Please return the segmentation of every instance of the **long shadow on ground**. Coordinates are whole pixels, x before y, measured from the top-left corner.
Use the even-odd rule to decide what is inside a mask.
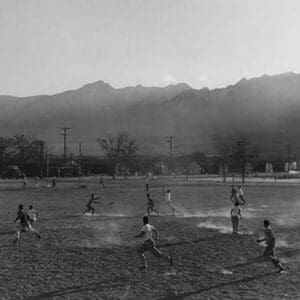
[[[264,258],[261,254],[260,256],[250,259],[243,263],[230,266],[225,267],[225,269],[232,269],[240,267],[247,266],[253,263],[266,261],[269,259]],[[291,257],[299,254],[300,252],[300,250],[298,249],[294,250],[291,250],[280,252],[280,256],[284,256]]]
[[[213,239],[211,238],[213,237],[207,237],[209,238],[197,239],[198,240],[181,241],[173,243],[167,243],[161,244],[156,247],[160,248],[165,248],[174,246],[178,246],[183,245],[196,243],[205,242]]]
[[[201,293],[209,291],[215,289],[221,288],[229,285],[236,284],[251,282],[251,281],[256,280],[260,278],[269,276],[277,274],[277,272],[269,272],[271,273],[266,273],[259,275],[251,277],[247,277],[243,279],[239,280],[222,283],[211,286],[186,293],[184,293],[177,295],[173,294],[169,294],[159,300],[178,300],[183,299],[187,297],[194,296]]]
[[[4,231],[0,232],[0,236],[5,235],[10,235],[16,233],[16,230],[11,230],[7,231]]]
[[[82,285],[77,285],[65,288],[63,288],[59,290],[49,292],[34,296],[31,296],[24,299],[28,300],[45,299],[54,297],[63,296],[71,294],[84,292],[91,291],[101,290],[110,288],[127,286],[126,285],[128,284],[127,279],[126,277],[121,277],[110,280],[106,280],[101,282],[95,282],[90,284]]]

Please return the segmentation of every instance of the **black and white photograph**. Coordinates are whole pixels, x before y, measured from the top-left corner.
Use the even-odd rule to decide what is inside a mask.
[[[294,0],[0,0],[0,296],[0,300],[71,299],[135,300],[258,299],[264,300],[300,299],[300,1]]]

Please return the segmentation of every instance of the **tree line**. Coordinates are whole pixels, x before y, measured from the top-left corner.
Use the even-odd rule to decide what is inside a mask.
[[[22,134],[20,135],[16,135],[12,137],[0,137],[0,167],[2,168],[10,164],[19,164],[24,162],[38,164],[42,165],[44,160],[45,147],[45,143],[43,140],[37,139],[33,137],[27,137]]]
[[[205,153],[199,152],[178,156],[173,158],[172,167],[168,165],[170,162],[167,156],[158,156],[142,155],[140,152],[142,146],[126,133],[119,133],[114,135],[110,134],[98,139],[97,141],[110,166],[110,172],[113,178],[121,174],[126,177],[135,173],[146,173],[153,170],[158,161],[164,161],[169,174],[178,172],[189,176],[191,173],[191,164],[196,163],[199,168],[201,173],[220,173],[223,177],[224,183],[227,176],[233,173],[239,173],[244,181],[248,172],[264,172],[266,159],[262,156],[258,150],[253,148],[249,142],[244,137],[236,140],[225,139],[220,139],[216,146],[217,154],[212,157],[208,157]],[[25,163],[38,165],[39,173],[35,175],[42,175],[45,167],[46,155],[45,141],[32,137],[28,137],[22,134],[11,137],[0,137],[0,169],[10,164],[21,165]],[[275,170],[279,171],[283,170],[284,159],[280,158],[271,160]]]

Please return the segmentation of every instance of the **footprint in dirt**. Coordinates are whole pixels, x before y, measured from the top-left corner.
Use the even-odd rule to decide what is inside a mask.
[[[165,275],[163,276],[172,276],[177,275],[177,274],[176,270],[172,268],[173,269],[171,269],[163,274]]]
[[[222,274],[227,275],[233,275],[233,272],[229,270],[223,269],[221,270]]]
[[[124,294],[119,298],[122,299],[122,300],[126,298],[128,295],[131,288],[131,285],[126,285],[125,288]]]

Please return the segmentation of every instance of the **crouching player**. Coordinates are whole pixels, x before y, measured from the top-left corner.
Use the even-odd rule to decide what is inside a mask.
[[[23,206],[21,203],[18,207],[17,218],[16,216],[15,223],[18,221],[19,221],[19,223],[17,227],[17,236],[15,240],[14,239],[13,244],[18,244],[20,237],[21,233],[28,232],[34,233],[40,241],[41,239],[41,237],[38,231],[34,229],[30,223],[30,219],[29,216],[25,210],[24,212]]]
[[[149,251],[155,256],[158,258],[161,258],[169,263],[171,267],[173,264],[173,258],[162,253],[156,248],[154,240],[153,233],[154,232],[156,236],[154,237],[156,238],[158,237],[158,233],[154,226],[149,224],[148,217],[144,215],[143,220],[143,226],[142,226],[140,234],[135,236],[137,238],[142,238],[143,242],[142,246],[138,248],[138,253],[141,263],[141,265],[139,269],[140,270],[146,269],[147,267],[146,261],[144,253],[148,251]]]

